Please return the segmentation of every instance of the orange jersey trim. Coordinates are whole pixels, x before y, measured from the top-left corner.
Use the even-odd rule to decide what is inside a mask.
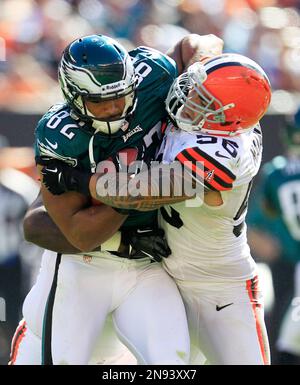
[[[13,337],[11,349],[10,360],[8,364],[9,365],[14,365],[15,362],[18,354],[19,347],[22,341],[26,334],[27,328],[26,321],[24,320],[22,320],[17,328],[17,329]]]
[[[260,322],[259,317],[257,310],[261,305],[257,303],[256,293],[258,284],[258,278],[256,275],[254,278],[246,281],[246,287],[250,301],[252,306],[253,314],[255,319],[257,335],[262,356],[264,364],[267,365],[269,364],[269,360],[267,354],[267,350],[265,345],[263,333]]]

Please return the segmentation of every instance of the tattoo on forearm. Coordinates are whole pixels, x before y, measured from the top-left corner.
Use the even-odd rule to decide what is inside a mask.
[[[143,211],[154,210],[164,205],[180,202],[193,197],[194,196],[188,196],[183,193],[183,180],[181,171],[174,171],[170,173],[170,167],[166,171],[162,170],[152,169],[149,171],[138,174],[133,178],[125,174],[120,179],[120,174],[115,174],[114,176],[106,175],[98,179],[96,187],[96,191],[97,199],[108,205],[119,208],[134,209]],[[111,191],[114,186],[116,191]],[[111,190],[107,189],[110,184]]]
[[[132,209],[144,211],[153,210],[157,209],[164,205],[180,202],[189,198],[185,197],[160,197],[142,196],[134,197],[130,196],[124,197],[113,197],[107,196],[105,197],[101,197],[101,201],[106,204],[114,207],[121,208]]]

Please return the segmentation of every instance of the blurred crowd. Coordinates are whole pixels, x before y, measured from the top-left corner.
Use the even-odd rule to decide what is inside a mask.
[[[0,0],[0,109],[22,112],[42,113],[53,103],[61,99],[56,80],[57,65],[62,51],[67,44],[79,36],[94,33],[103,33],[117,38],[129,49],[138,45],[146,45],[164,51],[188,32],[203,34],[213,33],[223,38],[225,42],[225,51],[236,52],[248,55],[262,65],[270,78],[275,91],[272,108],[278,113],[294,112],[296,103],[290,92],[297,96],[300,91],[300,0],[108,0]]]

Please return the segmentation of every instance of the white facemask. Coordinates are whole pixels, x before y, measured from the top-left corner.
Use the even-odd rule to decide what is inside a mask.
[[[107,121],[93,120],[92,127],[95,128],[96,132],[100,132],[109,135],[114,134],[121,130],[125,131],[127,128],[127,123],[124,116],[125,116],[129,108],[133,106],[134,94],[132,93],[130,94],[125,96],[125,105],[122,114],[123,117],[118,120],[112,121]],[[87,114],[92,117],[94,117],[95,116],[88,111],[90,110],[87,110]]]

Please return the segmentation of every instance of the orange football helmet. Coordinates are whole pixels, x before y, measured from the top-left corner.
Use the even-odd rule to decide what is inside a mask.
[[[263,69],[255,62],[247,57],[237,54],[223,54],[215,57],[206,59],[202,62],[197,62],[190,66],[187,71],[178,77],[171,87],[166,100],[166,107],[169,114],[179,128],[188,131],[200,131],[210,134],[232,136],[248,131],[260,120],[267,111],[271,98],[271,88],[269,79]]]

